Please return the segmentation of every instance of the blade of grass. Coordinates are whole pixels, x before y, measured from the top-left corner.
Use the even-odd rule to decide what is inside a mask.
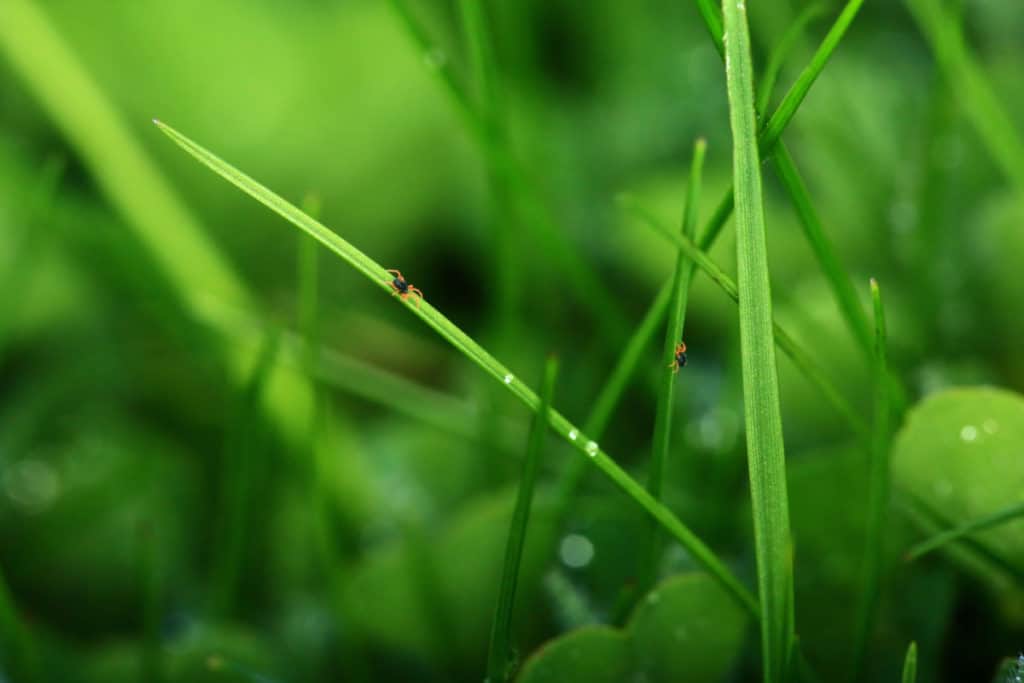
[[[917,675],[917,647],[916,642],[912,641],[909,645],[906,653],[902,673],[902,683],[916,683]]]
[[[479,101],[476,108],[484,133],[488,139],[484,146],[489,195],[489,220],[495,247],[496,299],[494,314],[497,320],[498,340],[517,339],[519,283],[515,235],[519,233],[517,210],[505,178],[499,154],[494,153],[505,136],[504,114],[497,67],[488,29],[484,5],[480,0],[459,0],[463,31],[467,41],[472,81],[477,87]]]
[[[187,313],[216,328],[214,321],[204,319],[205,303],[212,297],[251,308],[251,296],[236,273],[207,236],[202,225],[173,190],[114,107],[56,31],[39,4],[23,0],[3,0],[0,24],[0,53],[5,55],[12,67],[77,152],[102,191],[159,266],[159,275],[168,280]],[[270,380],[262,405],[281,433],[293,443],[303,442],[310,406],[309,387],[293,374],[275,374]],[[246,381],[250,358],[228,344],[220,352],[233,380],[240,386]]]
[[[704,543],[691,532],[671,511],[654,499],[592,440],[587,437],[557,411],[551,410],[550,420],[552,428],[572,445],[577,452],[587,458],[627,495],[664,526],[693,556],[696,561],[707,569],[739,603],[753,614],[757,614],[757,604],[747,590]],[[177,144],[210,169],[299,228],[311,235],[362,274],[393,299],[389,275],[384,268],[332,231],[265,187],[167,125],[157,121],[156,125]],[[411,298],[405,301],[394,299],[413,315],[419,318],[487,374],[501,383],[532,412],[539,411],[539,399],[533,391],[427,301]]]
[[[859,438],[866,443],[870,443],[870,432],[866,423],[842,396],[808,353],[778,323],[772,323],[775,342],[808,380],[818,388]],[[635,198],[623,194],[618,199],[621,206],[671,242],[717,284],[734,302],[739,303],[739,292],[736,282],[706,255],[696,244],[668,228],[648,209],[639,204]]]
[[[676,362],[676,348],[682,338],[690,283],[693,275],[694,264],[679,251],[675,264],[665,337],[662,354],[662,364],[653,434],[651,459],[647,487],[653,497],[661,501],[663,492],[665,470],[669,452],[675,387],[678,377],[668,369]],[[706,144],[702,138],[695,143],[682,224],[682,235],[693,238],[696,229],[701,180]],[[656,567],[664,543],[656,528],[652,529],[649,551],[641,565],[637,590],[635,594],[644,595],[656,580]]]
[[[781,138],[806,95],[830,58],[861,7],[863,0],[849,0],[809,62],[758,135],[758,149],[763,159],[773,158],[809,242],[843,315],[843,319],[866,356],[871,355],[871,338],[866,316],[857,299],[849,277],[842,268],[835,252],[810,201],[810,196]],[[698,241],[702,249],[707,249],[715,240],[728,218],[734,203],[733,192],[729,190],[719,204],[714,216]],[[696,0],[709,30],[715,35],[715,24],[706,18],[707,0]],[[767,102],[767,96],[762,91],[762,97]]]
[[[601,439],[612,415],[656,330],[667,312],[672,282],[671,277],[659,291],[640,324],[631,336],[608,378],[602,386],[584,423],[584,431],[597,441]],[[556,485],[554,512],[555,528],[561,528],[577,491],[589,469],[587,461],[573,459],[566,464]]]
[[[880,592],[881,566],[890,487],[889,449],[890,445],[890,395],[888,381],[886,324],[880,289],[876,280],[872,278],[870,282],[874,316],[875,356],[873,365],[874,417],[872,432],[873,440],[869,465],[869,486],[866,511],[867,525],[864,556],[863,583],[859,596],[857,627],[854,639],[854,658],[851,670],[851,681],[858,680],[863,669],[867,646],[873,624]]]
[[[758,98],[755,106],[758,112],[763,112],[768,109],[777,79],[782,68],[797,42],[809,24],[824,15],[826,7],[818,2],[807,6],[790,25],[780,39],[773,47],[758,86]]]
[[[29,683],[41,683],[42,680],[37,645],[32,634],[22,621],[2,571],[0,571],[0,645],[13,680],[24,680]]]
[[[944,76],[958,93],[957,102],[981,138],[989,154],[1020,193],[1024,193],[1024,140],[997,96],[982,67],[971,52],[964,37],[961,25],[954,13],[935,0],[906,0],[907,7],[931,48]]]
[[[909,562],[917,559],[948,544],[959,540],[974,533],[987,529],[1024,517],[1024,503],[1018,503],[993,513],[940,532],[913,546],[906,552],[905,559]]]
[[[546,364],[541,385],[539,411],[534,417],[520,479],[517,497],[510,525],[505,551],[503,571],[491,630],[486,679],[489,683],[505,683],[510,677],[514,664],[512,660],[512,615],[522,555],[535,485],[545,438],[548,428],[547,417],[552,401],[558,366],[557,359],[549,358]]]
[[[510,195],[518,201],[523,212],[523,226],[533,231],[542,248],[537,251],[557,261],[558,267],[565,275],[564,280],[574,292],[581,305],[588,308],[603,336],[617,346],[624,340],[624,330],[628,327],[627,318],[614,303],[616,299],[602,280],[554,222],[530,173],[515,155],[504,131],[494,131],[479,110],[473,107],[472,100],[447,66],[445,59],[444,67],[433,69],[441,78],[448,93],[477,145],[493,167],[500,170],[500,177],[506,181]],[[417,47],[425,55],[442,54],[406,5],[404,0],[391,0],[391,4]],[[428,63],[434,65],[434,60],[428,59]]]
[[[271,334],[264,341],[246,383],[238,392],[236,414],[228,423],[221,472],[221,513],[217,547],[214,551],[215,563],[211,582],[210,613],[223,618],[233,613],[238,597],[239,581],[242,574],[251,527],[250,523],[251,495],[256,483],[257,460],[264,454],[261,446],[264,429],[260,422],[259,400],[265,389],[277,352],[279,343],[276,334]]]
[[[781,683],[788,668],[787,659],[793,635],[789,601],[792,594],[791,547],[783,438],[773,331],[772,311],[754,96],[752,60],[744,0],[723,0],[726,58],[726,78],[733,143],[733,175],[735,182],[740,343],[746,432],[760,604],[764,679],[767,683]]]

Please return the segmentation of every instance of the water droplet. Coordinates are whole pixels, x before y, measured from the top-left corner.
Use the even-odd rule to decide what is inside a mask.
[[[559,555],[563,563],[570,568],[581,568],[587,566],[592,560],[594,556],[594,547],[591,541],[587,538],[579,534],[569,534],[562,539],[559,548]]]
[[[599,447],[597,443],[593,441],[589,441],[586,445],[585,449],[588,455],[595,457],[599,451]]]
[[[3,484],[9,498],[26,512],[37,513],[42,511],[54,502],[59,493],[60,485],[57,474],[48,463],[35,459],[26,459],[12,465],[5,474]]]
[[[506,374],[503,380],[506,385],[511,384],[514,378],[512,374]]]
[[[976,427],[972,425],[965,425],[960,432],[960,438],[965,442],[970,443],[975,441],[978,436],[978,431]]]
[[[999,426],[996,420],[991,418],[984,420],[982,426],[984,431],[988,434],[992,435],[998,432]]]
[[[571,440],[575,441],[576,440],[578,436],[578,432],[574,429],[573,429],[569,431],[568,436]]]
[[[424,53],[424,62],[427,67],[433,70],[438,70],[444,67],[447,63],[447,55],[441,50],[437,48],[434,48]]]

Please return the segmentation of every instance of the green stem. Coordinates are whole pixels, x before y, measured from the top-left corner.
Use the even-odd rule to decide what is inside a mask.
[[[546,364],[540,394],[540,410],[534,417],[507,540],[502,577],[491,632],[487,670],[489,683],[503,683],[508,680],[512,661],[512,615],[523,550],[540,459],[548,426],[546,417],[550,409],[553,396],[558,364],[556,358],[549,358]]]
[[[913,561],[948,544],[980,531],[994,527],[1009,521],[1024,517],[1024,503],[1017,503],[989,515],[963,523],[952,528],[944,530],[913,546],[907,551],[905,557],[907,561]]]
[[[917,675],[917,643],[912,641],[909,645],[906,653],[902,673],[902,683],[916,683]]]
[[[857,629],[854,640],[854,659],[851,671],[851,680],[856,681],[863,669],[867,645],[876,612],[880,591],[881,568],[884,545],[884,533],[889,502],[890,478],[889,456],[890,436],[890,394],[888,384],[886,323],[879,287],[876,280],[872,279],[870,284],[875,322],[875,348],[873,368],[874,401],[873,446],[870,453],[867,505],[867,531],[865,540],[863,585],[859,598]]]

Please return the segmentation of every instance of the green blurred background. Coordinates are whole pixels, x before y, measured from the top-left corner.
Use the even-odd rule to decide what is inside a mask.
[[[560,354],[557,408],[580,424],[628,337],[673,266],[674,255],[661,238],[621,214],[613,197],[627,190],[678,224],[693,140],[709,140],[701,223],[730,183],[731,153],[723,70],[693,3],[664,0],[523,0],[488,3],[509,138],[537,197],[509,214],[488,190],[487,163],[437,77],[438,64],[471,80],[456,2],[410,2],[439,49],[424,55],[383,0],[320,2],[8,0],[0,3],[0,498],[0,568],[38,661],[38,681],[215,680],[336,681],[481,680],[503,548],[529,415],[470,363],[333,255],[310,250],[296,230],[198,165],[149,123],[157,116],[297,204],[384,265],[401,269],[432,303],[534,387],[547,352]],[[868,276],[879,278],[887,302],[891,359],[911,403],[949,387],[986,384],[1023,390],[1024,189],[995,158],[964,103],[972,94],[939,65],[914,16],[900,2],[868,2],[785,134],[832,241],[866,303]],[[896,680],[908,640],[918,640],[922,681],[990,680],[999,660],[1024,646],[1024,550],[1020,522],[1004,527],[982,560],[939,554],[905,565],[899,555],[923,530],[897,503],[892,510],[881,610],[870,646],[869,679]],[[796,555],[797,624],[808,658],[826,681],[849,668],[864,529],[865,456],[839,417],[784,357],[779,358]],[[755,576],[744,450],[736,307],[700,274],[691,292],[666,502],[752,586]],[[622,588],[634,582],[648,524],[639,509],[601,476],[589,476],[564,528],[550,528],[551,483],[575,452],[551,439],[547,446],[515,622],[521,657],[574,628],[613,621]],[[801,341],[866,420],[871,414],[868,364],[842,320],[785,194],[767,171],[766,204],[776,318]],[[729,612],[682,601],[676,611],[636,615],[627,636],[642,643],[642,680],[755,680],[759,664],[757,628]],[[960,12],[967,41],[1018,137],[1024,129],[1024,5],[1014,0],[964,0]],[[926,478],[946,461],[907,457],[895,474],[896,497],[920,484],[945,525],[1022,498],[1024,472],[981,459],[950,486],[971,488],[982,503],[950,513]],[[649,454],[662,333],[660,329],[600,445],[642,482]],[[758,67],[805,5],[796,0],[748,2]],[[807,61],[841,5],[828,1],[787,59],[774,103]],[[607,292],[584,289],[535,226],[534,213],[548,215],[571,256],[592,268]],[[0,680],[22,681],[19,640],[9,628],[0,651]],[[693,573],[694,561],[674,546],[662,561],[661,576]],[[729,271],[735,266],[731,225],[711,254]],[[566,680],[604,680],[581,665]]]

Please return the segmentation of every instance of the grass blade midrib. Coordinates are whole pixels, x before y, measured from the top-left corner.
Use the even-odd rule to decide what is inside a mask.
[[[761,619],[763,669],[765,683],[781,683],[788,668],[787,662],[793,638],[793,625],[790,618],[792,589],[791,547],[785,463],[773,327],[764,214],[750,44],[744,0],[723,0],[727,89],[733,149],[740,341],[748,462],[753,518]]]
[[[712,574],[738,603],[753,614],[757,614],[757,604],[749,592],[717,556],[670,511],[651,496],[593,441],[553,408],[550,418],[552,428],[582,456],[587,457],[614,483],[656,520],[691,553],[695,560]],[[391,296],[390,277],[385,269],[338,235],[256,181],[162,122],[155,121],[160,130],[205,166],[319,241]],[[397,303],[420,319],[493,378],[503,384],[510,392],[533,412],[539,410],[539,398],[532,390],[426,300],[418,304],[411,298],[404,302],[396,299]]]

